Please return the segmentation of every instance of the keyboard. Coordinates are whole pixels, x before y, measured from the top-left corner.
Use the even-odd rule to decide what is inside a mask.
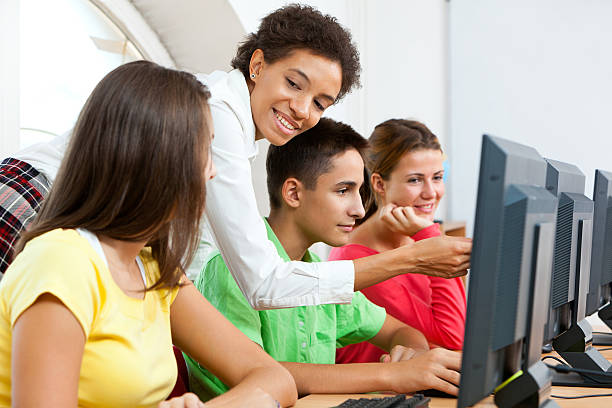
[[[413,396],[408,398],[403,393],[398,395],[381,398],[374,398],[370,399],[366,398],[354,399],[348,399],[336,407],[338,408],[424,408],[429,407],[430,398],[426,397],[421,394],[416,394]]]

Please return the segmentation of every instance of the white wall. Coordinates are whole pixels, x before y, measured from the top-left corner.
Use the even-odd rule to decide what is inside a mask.
[[[0,7],[0,157],[4,158],[8,154],[16,150],[19,144],[19,0],[0,0]]]
[[[467,220],[470,235],[475,208],[481,135],[487,133],[534,146],[544,157],[575,163],[587,176],[586,196],[592,197],[594,170],[598,168],[612,170],[612,136],[609,121],[612,115],[612,3],[608,0],[520,0],[508,1],[474,0],[469,2],[455,1],[450,2],[451,92],[451,195],[450,218]]]

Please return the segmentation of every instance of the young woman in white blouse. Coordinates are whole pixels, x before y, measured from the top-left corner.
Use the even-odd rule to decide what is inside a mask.
[[[257,32],[250,34],[240,46],[232,63],[235,70],[198,77],[211,88],[212,97],[210,102],[216,137],[213,143],[213,157],[220,175],[208,185],[206,212],[213,238],[239,286],[252,306],[258,309],[349,302],[354,291],[403,273],[422,273],[435,276],[452,277],[464,274],[468,266],[471,244],[469,240],[444,237],[427,240],[383,254],[357,260],[318,263],[284,262],[266,237],[266,229],[257,208],[251,176],[250,160],[257,155],[256,140],[265,138],[274,145],[282,145],[298,134],[314,126],[326,109],[359,84],[359,56],[348,31],[338,24],[336,19],[303,5],[290,5],[277,10],[263,18]],[[196,264],[197,272],[202,265]]]
[[[353,292],[404,273],[421,273],[433,276],[454,277],[464,274],[469,265],[470,240],[446,237],[433,238],[378,255],[351,261],[324,262],[315,264],[283,261],[267,238],[265,227],[257,208],[251,176],[250,160],[257,155],[256,140],[265,138],[274,145],[282,145],[296,135],[314,126],[326,109],[359,84],[360,63],[359,56],[349,33],[331,16],[322,14],[309,6],[290,5],[279,9],[264,17],[257,32],[250,34],[240,46],[232,63],[234,70],[197,76],[210,88],[212,95],[210,102],[215,131],[212,152],[219,174],[207,187],[206,221],[203,233],[209,243],[213,240],[249,303],[256,309],[350,302]],[[53,181],[66,144],[64,135],[51,143],[36,146],[16,154],[0,165],[0,174],[8,174],[11,183],[0,180],[0,194],[8,191],[29,210],[26,214],[35,213],[45,193],[44,188]],[[19,231],[27,225],[29,218],[16,223],[13,217],[1,217],[0,222],[0,236],[5,232],[14,239]],[[7,264],[1,259],[10,258],[12,244],[0,246],[0,273]],[[190,268],[192,275],[198,273],[204,262],[201,252]],[[23,172],[21,194],[20,198],[15,190],[15,171]],[[404,222],[400,213],[388,215],[395,218],[391,222]],[[41,190],[35,201],[29,195],[35,190]]]

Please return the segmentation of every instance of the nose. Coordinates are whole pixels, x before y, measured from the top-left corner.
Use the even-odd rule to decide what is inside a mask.
[[[290,107],[296,119],[300,119],[304,120],[308,119],[310,111],[311,98],[305,95],[300,95],[291,99],[290,103]]]
[[[358,193],[353,201],[351,208],[350,206],[349,214],[352,218],[359,219],[363,218],[365,215],[365,211],[361,197]]]
[[[436,194],[436,192],[433,184],[431,180],[426,180],[424,184],[423,183],[423,188],[421,192],[421,197],[424,199],[430,199],[435,198]]]

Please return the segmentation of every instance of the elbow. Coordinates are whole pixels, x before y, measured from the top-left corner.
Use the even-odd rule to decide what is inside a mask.
[[[279,388],[280,386],[279,393],[277,400],[282,407],[290,407],[296,404],[298,396],[296,384],[294,378],[289,371],[285,368],[281,366],[277,377]]]
[[[272,309],[269,305],[269,300],[266,293],[256,288],[243,288],[239,286],[245,298],[249,304],[252,309],[259,311],[268,309]]]

